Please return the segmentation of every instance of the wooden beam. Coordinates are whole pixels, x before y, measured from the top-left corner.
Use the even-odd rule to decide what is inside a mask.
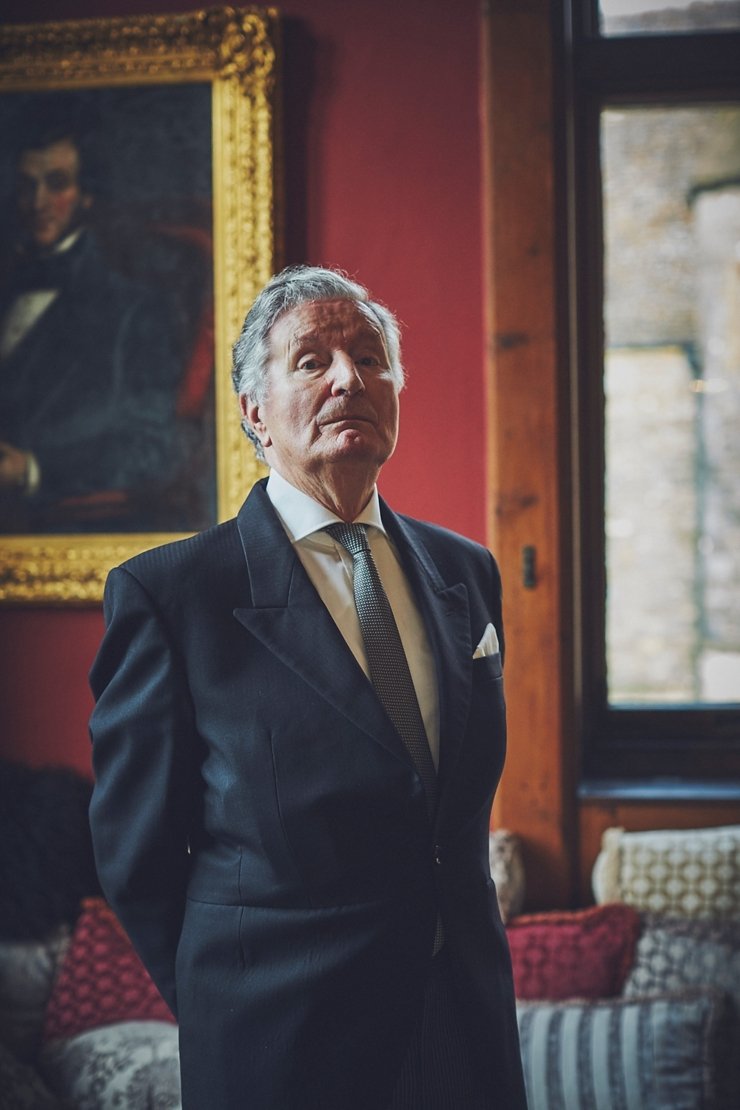
[[[529,908],[571,905],[577,876],[574,841],[573,734],[566,723],[564,660],[568,660],[563,555],[567,505],[560,488],[567,439],[561,349],[557,315],[558,235],[551,14],[549,0],[492,0],[485,10],[483,37],[487,301],[488,460],[490,543],[502,566],[507,653],[505,673],[510,738],[506,769],[493,814],[494,825],[511,829],[523,839]]]

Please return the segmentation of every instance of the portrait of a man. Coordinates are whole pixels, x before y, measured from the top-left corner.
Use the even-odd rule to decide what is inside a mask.
[[[195,226],[174,194],[174,183],[146,173],[136,182],[142,152],[128,150],[126,122],[137,99],[137,90],[111,90],[102,111],[90,112],[91,93],[44,95],[31,105],[19,104],[6,153],[6,205],[0,295],[0,532],[154,531],[190,530],[209,522],[213,511],[207,492],[209,443],[208,380],[214,354],[204,346],[202,330],[210,317],[204,249],[210,229]],[[169,90],[150,90],[165,120]],[[193,404],[193,389],[199,391],[200,409]]]

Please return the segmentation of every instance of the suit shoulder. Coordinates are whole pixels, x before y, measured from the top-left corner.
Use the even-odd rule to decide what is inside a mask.
[[[173,584],[178,587],[184,587],[198,581],[202,590],[204,581],[218,579],[226,567],[237,562],[241,553],[241,545],[235,520],[231,519],[187,538],[170,542],[143,552],[129,559],[116,569],[126,571],[150,591],[158,591]]]

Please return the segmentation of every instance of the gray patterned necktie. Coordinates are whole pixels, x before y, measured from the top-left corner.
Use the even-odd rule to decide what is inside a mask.
[[[367,655],[371,681],[385,710],[399,733],[415,765],[424,786],[430,816],[434,814],[437,792],[436,773],[410,671],[396,622],[370,549],[364,524],[337,524],[327,526],[326,531],[349,551],[353,558],[354,580],[354,598]]]

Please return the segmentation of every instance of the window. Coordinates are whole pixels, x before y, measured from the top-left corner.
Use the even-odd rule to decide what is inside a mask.
[[[581,516],[581,671],[585,777],[670,777],[698,779],[740,774],[740,66],[740,32],[740,5],[731,2],[669,3],[664,0],[601,0],[600,6],[578,11],[573,33],[572,146],[576,204],[574,261],[578,330]]]
[[[601,0],[598,10],[599,28],[603,35],[674,33],[732,29],[740,29],[740,2],[736,0]]]

